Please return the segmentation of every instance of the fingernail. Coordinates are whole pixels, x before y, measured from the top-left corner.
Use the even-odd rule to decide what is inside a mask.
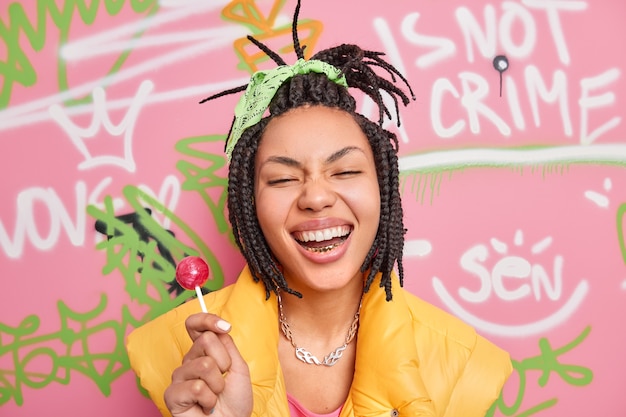
[[[227,322],[223,320],[219,320],[216,324],[216,326],[220,329],[224,331],[226,331],[230,330],[231,326],[230,323]]]

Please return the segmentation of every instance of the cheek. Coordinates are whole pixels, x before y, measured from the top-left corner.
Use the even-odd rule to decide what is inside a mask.
[[[288,204],[283,196],[276,195],[270,192],[261,192],[256,194],[255,198],[256,202],[256,212],[259,224],[265,237],[269,240],[272,235],[278,233],[284,224],[289,208]]]
[[[346,200],[354,212],[361,222],[365,221],[372,222],[377,226],[380,216],[380,194],[377,182],[370,182],[359,187],[350,187],[343,192]]]

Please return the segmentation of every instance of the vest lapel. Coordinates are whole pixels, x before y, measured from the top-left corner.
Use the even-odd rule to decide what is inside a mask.
[[[410,310],[405,300],[403,291],[394,279],[393,300],[387,303],[385,291],[375,286],[364,296],[357,345],[357,355],[355,367],[355,374],[350,394],[350,404],[346,403],[346,413],[352,407],[355,416],[389,416],[393,410],[397,410],[399,416],[436,416],[433,404],[424,385],[419,368],[420,364],[415,345],[413,322]]]

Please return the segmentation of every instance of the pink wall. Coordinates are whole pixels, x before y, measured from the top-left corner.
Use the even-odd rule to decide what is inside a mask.
[[[516,369],[493,416],[626,416],[626,335],[622,321],[626,314],[626,155],[624,22],[626,3],[621,0],[589,1],[388,1],[380,2],[303,0],[300,36],[314,51],[343,41],[382,51],[409,77],[418,99],[403,111],[401,138],[402,191],[408,228],[405,264],[407,289],[469,322],[483,334],[512,353]],[[136,2],[90,2],[11,1],[0,4],[0,154],[2,171],[0,217],[0,315],[0,415],[13,417],[38,415],[157,416],[156,408],[139,392],[123,348],[124,336],[138,324],[174,306],[190,294],[169,297],[166,282],[173,278],[173,262],[187,253],[197,253],[208,259],[213,275],[208,287],[216,289],[234,279],[243,263],[229,237],[224,210],[225,173],[222,141],[230,123],[236,96],[198,106],[197,101],[220,90],[244,84],[255,65],[250,46],[236,42],[252,32],[276,50],[290,43],[288,27],[296,1],[258,0],[259,14],[245,14],[254,3],[242,0]],[[507,56],[510,66],[500,77],[492,62],[495,55]],[[223,9],[228,4],[243,16],[236,21],[224,18]],[[360,111],[375,117],[373,103],[361,99]],[[294,54],[281,52],[290,63]]]

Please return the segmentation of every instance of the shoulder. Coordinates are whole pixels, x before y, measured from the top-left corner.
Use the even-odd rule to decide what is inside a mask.
[[[457,317],[403,289],[400,294],[406,301],[413,324],[416,340],[427,340],[445,342],[449,355],[455,351],[468,358],[476,359],[486,352],[496,355],[492,359],[502,361],[504,368],[510,369],[510,361],[508,353],[498,347],[484,337],[478,334],[474,328]],[[429,344],[421,344],[427,346]]]
[[[427,302],[403,288],[393,296],[402,296],[406,301],[412,319],[415,325],[416,331],[425,332],[429,332],[443,337],[453,343],[457,344],[461,348],[471,349],[475,344],[477,335],[473,327],[467,324],[458,318],[436,306]]]
[[[400,293],[406,300],[414,324],[415,340],[421,364],[422,372],[426,374],[425,380],[438,379],[447,383],[435,385],[441,388],[448,387],[441,390],[432,389],[432,395],[441,408],[446,408],[445,416],[469,415],[466,410],[476,410],[476,416],[484,416],[491,404],[497,399],[504,384],[512,371],[512,365],[508,353],[477,333],[474,328],[456,317],[404,290]]]

